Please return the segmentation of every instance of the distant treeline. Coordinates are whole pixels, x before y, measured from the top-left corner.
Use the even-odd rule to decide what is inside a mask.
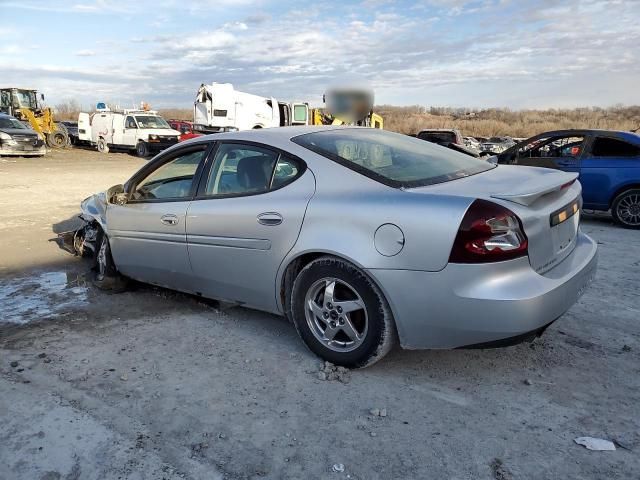
[[[496,108],[477,110],[454,108],[412,106],[404,107],[383,105],[376,107],[376,111],[383,116],[385,129],[413,135],[423,128],[455,128],[460,130],[464,136],[483,136],[506,135],[514,137],[529,137],[544,131],[577,128],[590,128],[616,130],[633,130],[640,127],[640,106],[590,107],[569,109],[515,110]]]
[[[438,107],[379,105],[374,110],[384,117],[384,129],[412,135],[425,128],[457,128],[466,136],[483,136],[506,135],[514,137],[528,137],[544,131],[575,128],[591,128],[615,130],[634,130],[640,128],[640,106],[588,107],[570,109],[514,110],[503,108],[477,109]],[[77,120],[81,105],[74,100],[55,105],[56,118],[60,120]],[[192,120],[192,108],[174,109],[158,109],[159,113],[166,119]]]

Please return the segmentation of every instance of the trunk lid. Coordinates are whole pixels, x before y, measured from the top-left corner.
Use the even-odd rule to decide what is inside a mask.
[[[577,179],[578,174],[549,169],[519,166],[500,165],[494,169],[475,175],[440,184],[412,189],[408,190],[417,193],[462,196],[472,199],[479,198],[502,205],[514,212],[520,219],[529,242],[528,251],[530,263],[533,269],[540,274],[546,273],[568,256],[575,247],[580,215],[581,199],[581,186]]]

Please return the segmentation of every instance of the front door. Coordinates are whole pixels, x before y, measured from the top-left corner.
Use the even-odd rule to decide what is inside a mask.
[[[565,135],[563,136],[556,136],[544,139],[539,139],[533,144],[521,148],[517,154],[516,164],[557,169],[569,172],[579,172],[579,162],[584,150],[585,144],[585,136]]]
[[[191,147],[186,147],[160,158],[146,169],[141,171],[140,178],[134,179],[128,203],[121,205],[109,205],[107,209],[108,235],[115,264],[120,272],[137,280],[183,291],[191,291],[191,270],[187,252],[185,223],[187,208],[195,192],[197,178],[204,162],[208,145],[198,145]]]
[[[135,147],[137,144],[137,133],[138,127],[136,122],[134,116],[128,115],[125,120],[124,124],[124,128],[122,131],[122,135],[121,144],[131,147]]]
[[[203,175],[197,197],[190,205],[187,216],[187,239],[190,259],[199,292],[206,296],[236,302],[271,311],[277,311],[275,280],[279,266],[297,239],[308,203],[315,191],[315,180],[302,161],[277,150],[258,145],[235,142],[220,142],[210,169]]]

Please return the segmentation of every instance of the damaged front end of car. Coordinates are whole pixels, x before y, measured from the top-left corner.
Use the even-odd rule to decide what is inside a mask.
[[[107,206],[108,202],[120,204],[125,203],[124,196],[124,189],[122,185],[116,185],[105,191],[88,197],[81,202],[81,212],[78,217],[82,223],[76,228],[68,231],[58,233],[59,242],[64,249],[75,255],[83,257],[96,257],[98,250],[101,233],[107,233],[106,214]]]

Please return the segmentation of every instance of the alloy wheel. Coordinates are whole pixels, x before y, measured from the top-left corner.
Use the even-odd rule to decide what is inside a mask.
[[[105,237],[102,242],[98,253],[97,257],[98,277],[103,279],[106,274],[107,268],[107,258],[106,254],[107,246],[107,241]]]
[[[618,203],[616,210],[618,218],[624,223],[631,226],[640,226],[640,194],[630,194],[623,197]]]
[[[308,290],[305,299],[305,316],[308,325],[315,338],[328,348],[337,352],[349,352],[358,348],[365,339],[368,329],[368,317],[365,303],[355,289],[344,281],[334,278],[322,278],[314,283]]]

